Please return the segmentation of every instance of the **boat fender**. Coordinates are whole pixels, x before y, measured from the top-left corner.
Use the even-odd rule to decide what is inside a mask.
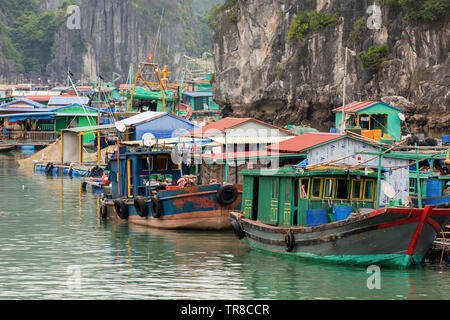
[[[286,251],[288,252],[292,252],[295,246],[295,238],[291,230],[285,235],[284,239],[286,247]]]
[[[216,195],[217,197],[218,202],[222,204],[223,205],[229,205],[235,202],[238,196],[238,192],[236,187],[233,185],[224,185],[219,188]]]
[[[151,206],[152,216],[155,218],[160,218],[162,214],[162,211],[160,199],[157,196],[153,196],[151,199]]]
[[[50,161],[48,164],[47,162],[47,164],[44,171],[46,172],[44,173],[50,173],[52,170],[54,166],[53,165]]]
[[[134,206],[136,211],[140,217],[147,217],[149,212],[146,200],[145,199],[143,196],[138,196],[134,198]]]
[[[114,207],[116,211],[116,212],[120,219],[124,220],[128,219],[129,216],[128,207],[124,201],[119,199],[114,201]]]
[[[246,235],[239,222],[235,220],[232,220],[231,225],[235,235],[238,239],[239,240],[243,239],[245,236]]]
[[[107,207],[105,204],[101,206],[100,209],[100,215],[102,219],[107,219],[108,215],[108,212]]]

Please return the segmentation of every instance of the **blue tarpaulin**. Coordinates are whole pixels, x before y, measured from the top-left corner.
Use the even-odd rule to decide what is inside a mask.
[[[7,118],[11,122],[17,122],[27,120],[29,119],[34,120],[50,120],[54,119],[55,115],[55,113],[49,113],[47,112],[43,113],[39,113],[35,112],[37,113],[29,113],[1,115],[0,114],[0,118]]]
[[[308,159],[306,159],[304,160],[298,164],[293,167],[295,168],[305,168],[308,164]]]

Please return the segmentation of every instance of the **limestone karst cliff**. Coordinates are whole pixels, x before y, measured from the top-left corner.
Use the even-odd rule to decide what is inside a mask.
[[[0,58],[0,77],[3,82],[36,79],[64,80],[68,68],[74,73],[76,78],[93,79],[100,74],[105,78],[111,79],[114,72],[126,79],[131,63],[136,71],[138,63],[145,60],[150,53],[160,64],[167,64],[174,75],[180,72],[183,66],[183,55],[199,56],[206,51],[210,51],[211,31],[202,17],[203,11],[219,0],[205,0],[192,2],[188,0],[40,0],[37,6],[35,0],[25,0],[17,2],[13,0],[0,0],[0,32]],[[35,20],[43,35],[54,40],[44,48],[39,41],[34,45],[44,49],[51,58],[40,61],[39,57],[27,55],[22,48],[26,42],[32,47],[32,39],[23,40],[19,37],[25,27],[18,25],[17,21],[32,24]],[[79,5],[79,28],[69,28],[67,22],[72,16],[65,11],[68,5]],[[37,20],[46,13],[50,16],[58,16],[58,27],[54,32],[43,26],[42,20]],[[30,17],[23,18],[16,9],[21,9],[26,14],[25,5],[30,5]],[[6,43],[8,50],[2,50]],[[18,55],[25,55],[21,59]]]
[[[332,108],[342,105],[345,46],[356,53],[367,52],[372,45],[376,48],[386,45],[388,52],[377,67],[362,66],[363,56],[349,55],[346,91],[347,101],[380,99],[407,109],[408,122],[413,129],[445,131],[450,129],[450,70],[449,51],[450,31],[448,22],[449,4],[442,0],[439,14],[432,22],[423,20],[412,7],[402,7],[402,3],[412,3],[404,0],[381,1],[357,0],[239,0],[230,2],[234,6],[221,14],[213,35],[213,51],[216,69],[214,91],[215,101],[226,107],[226,114],[253,116],[280,125],[291,123],[311,125],[319,129],[327,129],[333,125]],[[307,20],[299,22],[296,31],[291,26],[301,13]],[[295,33],[305,32],[295,39]],[[377,8],[369,9],[375,3]]]

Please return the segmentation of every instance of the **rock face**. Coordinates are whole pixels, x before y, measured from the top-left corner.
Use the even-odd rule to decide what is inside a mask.
[[[167,64],[174,77],[180,74],[184,64],[183,55],[200,56],[204,50],[209,52],[211,34],[205,22],[200,21],[192,7],[190,0],[78,0],[80,11],[80,28],[72,28],[65,22],[55,35],[55,44],[52,61],[47,65],[45,74],[38,75],[43,80],[58,81],[64,81],[68,70],[74,73],[76,79],[95,80],[99,74],[109,81],[114,75],[123,77],[120,81],[126,81],[130,66],[133,65],[135,73],[139,63],[147,60],[149,54],[153,55],[154,61],[162,65]],[[40,0],[38,8],[42,11],[59,9],[65,0]],[[4,76],[3,81],[14,81],[19,78],[33,80],[32,75],[17,75],[13,72],[6,72],[6,67],[1,70]],[[5,62],[0,50],[0,66],[15,63]],[[75,21],[76,17],[68,15],[67,20]],[[213,3],[217,0],[205,0]],[[210,33],[205,34],[205,30]]]
[[[407,121],[412,129],[422,130],[427,127],[442,132],[450,129],[450,104],[449,83],[450,66],[449,55],[450,30],[448,23],[438,23],[431,26],[417,23],[407,23],[402,20],[402,12],[381,7],[382,26],[378,29],[368,29],[363,32],[361,41],[354,43],[348,39],[358,18],[373,18],[366,10],[374,4],[374,0],[313,0],[309,1],[281,0],[238,0],[234,10],[238,17],[233,19],[229,12],[222,15],[213,36],[213,51],[216,69],[214,91],[215,102],[225,106],[226,114],[251,116],[280,125],[291,124],[310,125],[325,131],[334,125],[334,117],[331,110],[342,105],[343,95],[345,46],[356,52],[365,51],[374,44],[388,44],[390,51],[381,68],[375,71],[364,70],[355,56],[349,55],[348,60],[346,94],[346,103],[357,100],[382,100],[407,109]],[[314,10],[331,13],[339,13],[339,21],[319,31],[309,32],[303,41],[295,44],[288,40],[289,27],[298,9],[306,11]]]

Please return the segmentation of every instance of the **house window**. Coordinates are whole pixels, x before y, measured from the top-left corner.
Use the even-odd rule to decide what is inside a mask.
[[[338,179],[340,180],[337,180],[336,190],[337,188],[336,195],[336,199],[348,199],[348,184],[347,180],[342,179]]]
[[[359,200],[361,199],[362,187],[362,181],[360,180],[352,180],[352,188],[351,199],[354,200]]]
[[[168,156],[157,156],[156,161],[156,170],[159,171],[164,171],[168,170]]]
[[[312,183],[312,189],[311,198],[320,198],[321,194],[322,184],[322,179],[318,178],[313,178]]]
[[[325,184],[323,197],[328,199],[332,199],[334,195],[334,191],[335,179],[325,179]]]
[[[180,170],[181,168],[181,164],[177,164],[171,161],[170,162],[171,170]]]
[[[300,182],[300,198],[302,199],[306,199],[308,197],[309,187],[309,179],[301,179]]]
[[[364,183],[364,200],[369,200],[369,201],[374,199],[374,190],[373,192],[374,186],[374,181],[372,180],[366,180]]]

